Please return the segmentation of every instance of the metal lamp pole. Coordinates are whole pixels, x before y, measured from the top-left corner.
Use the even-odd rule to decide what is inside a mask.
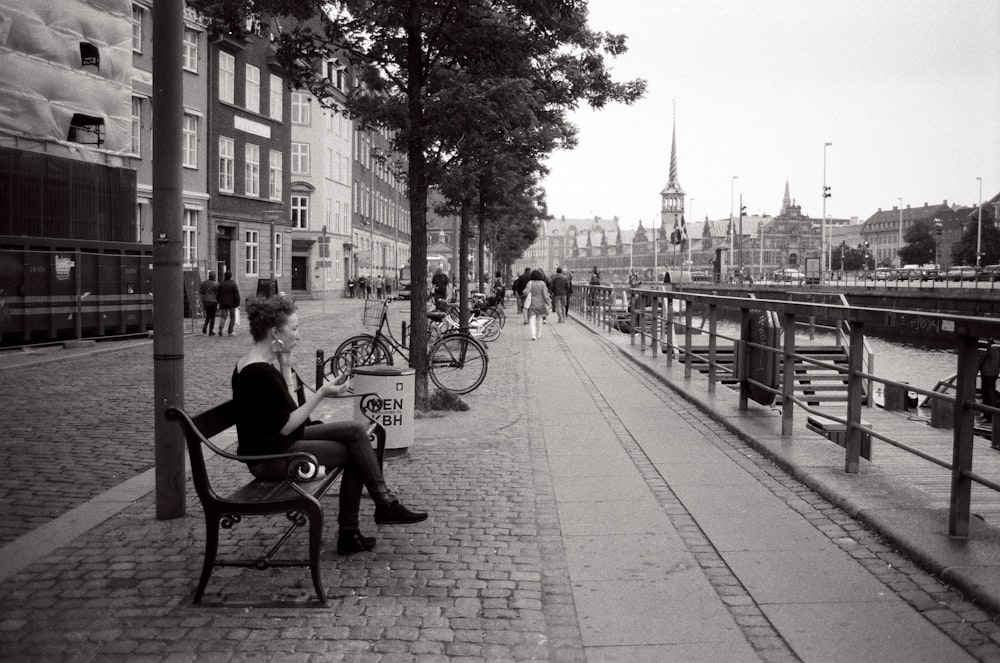
[[[976,177],[979,184],[978,222],[977,235],[976,266],[977,268],[981,266],[981,257],[982,253],[981,248],[982,226],[982,177]]]
[[[899,217],[898,238],[897,257],[898,255],[898,250],[903,248],[903,220],[902,201],[902,197],[898,198],[899,208]],[[902,266],[901,257],[899,266]]]
[[[692,261],[691,252],[691,239],[688,233],[687,242],[687,260],[690,266]],[[693,214],[693,205],[695,198],[691,196],[690,201],[690,206],[689,210],[692,217],[692,223],[694,222],[695,218]]]
[[[734,252],[734,244],[735,230],[733,222],[733,215],[734,195],[735,181],[738,179],[739,175],[733,175],[731,182],[731,204],[730,217],[729,232],[730,236],[729,257],[730,263],[732,263]]]
[[[829,196],[828,189],[826,182],[827,170],[827,148],[832,146],[832,142],[825,142],[823,153],[823,185],[822,194],[823,198],[822,205],[821,246],[821,272],[825,272],[829,268],[832,272],[832,256],[829,250],[830,246],[830,242],[827,236],[830,230],[827,224],[826,205],[826,201]]]

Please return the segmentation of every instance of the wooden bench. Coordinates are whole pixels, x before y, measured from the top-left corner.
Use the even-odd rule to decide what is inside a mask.
[[[184,432],[191,464],[192,478],[205,514],[206,526],[205,554],[202,573],[194,598],[195,603],[201,602],[214,566],[230,566],[265,570],[272,567],[309,566],[319,603],[326,604],[326,596],[321,580],[320,557],[324,518],[321,500],[342,472],[342,468],[329,468],[327,474],[317,477],[319,464],[312,454],[301,452],[256,456],[241,456],[224,450],[212,442],[211,438],[236,425],[235,401],[227,401],[193,417],[180,408],[169,408],[166,413],[167,419],[178,422]],[[268,551],[255,560],[216,560],[220,528],[229,529],[240,522],[243,516],[277,514],[284,512],[290,523],[289,527]],[[250,473],[243,463],[274,459],[286,459],[288,463],[287,478],[281,481],[250,480],[236,491],[224,496],[216,491],[207,470],[203,447],[207,447],[217,455],[240,463],[233,471]],[[274,559],[274,556],[298,527],[304,526],[309,523],[309,560]],[[385,432],[381,425],[374,422],[368,427],[369,437],[376,442],[376,452],[381,467],[385,451]],[[372,394],[354,394],[346,397],[361,397]]]

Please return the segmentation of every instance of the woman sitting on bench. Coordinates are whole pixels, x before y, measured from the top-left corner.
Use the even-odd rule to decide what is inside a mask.
[[[348,374],[323,385],[300,406],[292,396],[296,387],[290,356],[299,341],[298,320],[293,301],[280,295],[269,298],[256,298],[248,304],[247,311],[253,346],[237,363],[232,378],[233,393],[237,411],[238,453],[242,455],[260,455],[298,451],[312,453],[323,467],[344,467],[339,504],[337,553],[344,555],[373,549],[377,539],[361,535],[359,525],[359,512],[362,488],[366,486],[376,505],[374,517],[377,524],[401,524],[418,522],[427,519],[427,513],[410,511],[398,501],[387,487],[374,451],[363,426],[352,422],[316,423],[308,418],[324,397],[341,395],[348,390]],[[264,461],[248,465],[251,472],[257,479],[282,480],[286,477],[286,461]]]

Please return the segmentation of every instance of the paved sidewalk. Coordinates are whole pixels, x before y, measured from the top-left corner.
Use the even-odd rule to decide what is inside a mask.
[[[996,623],[986,614],[902,557],[847,515],[782,471],[714,419],[653,377],[606,339],[577,322],[546,325],[535,343],[512,315],[499,341],[491,345],[489,374],[482,388],[465,397],[471,411],[418,419],[410,455],[389,461],[386,475],[405,501],[430,510],[430,520],[416,525],[375,528],[370,502],[363,505],[362,524],[380,539],[375,552],[343,558],[324,552],[323,578],[332,601],[317,606],[307,570],[215,570],[202,607],[190,603],[201,565],[204,527],[197,499],[188,484],[188,517],[157,522],[148,466],[92,497],[85,497],[10,540],[0,551],[0,567],[17,553],[17,570],[0,577],[0,660],[143,661],[543,661],[604,663],[614,661],[1000,661]],[[192,355],[203,367],[191,366],[189,408],[199,409],[224,397],[229,368],[245,347],[245,340],[196,337],[189,337]],[[303,303],[304,338],[328,350],[359,327],[360,302]],[[2,370],[2,377],[56,384],[58,377],[106,370],[109,355]],[[250,555],[261,530],[274,535],[282,520],[255,519],[234,529],[220,553]],[[129,391],[152,383],[134,364],[133,349],[117,355],[134,366],[117,366]],[[4,458],[13,431],[25,438],[32,428],[2,405]],[[122,421],[118,405],[93,414],[100,427]],[[0,525],[13,532],[6,497],[0,490]],[[109,506],[96,520],[80,526],[79,511]],[[43,490],[49,482],[22,475],[24,491]],[[328,407],[325,417],[350,416],[342,406]],[[95,438],[90,420],[74,433]],[[89,403],[86,394],[54,396]],[[132,431],[148,448],[152,434]],[[34,536],[35,547],[17,547]]]

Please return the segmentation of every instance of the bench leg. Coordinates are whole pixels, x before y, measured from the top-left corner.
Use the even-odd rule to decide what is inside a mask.
[[[310,539],[309,543],[310,567],[315,590],[320,603],[325,605],[327,602],[325,595],[325,591],[321,579],[320,557],[322,541],[323,525],[323,514],[321,509],[311,514],[310,521]]]
[[[210,515],[206,513],[206,535],[205,554],[202,573],[196,592],[194,599],[194,603],[199,603],[203,597],[204,592],[207,586],[215,561],[217,553],[219,536],[219,518],[215,515]]]

